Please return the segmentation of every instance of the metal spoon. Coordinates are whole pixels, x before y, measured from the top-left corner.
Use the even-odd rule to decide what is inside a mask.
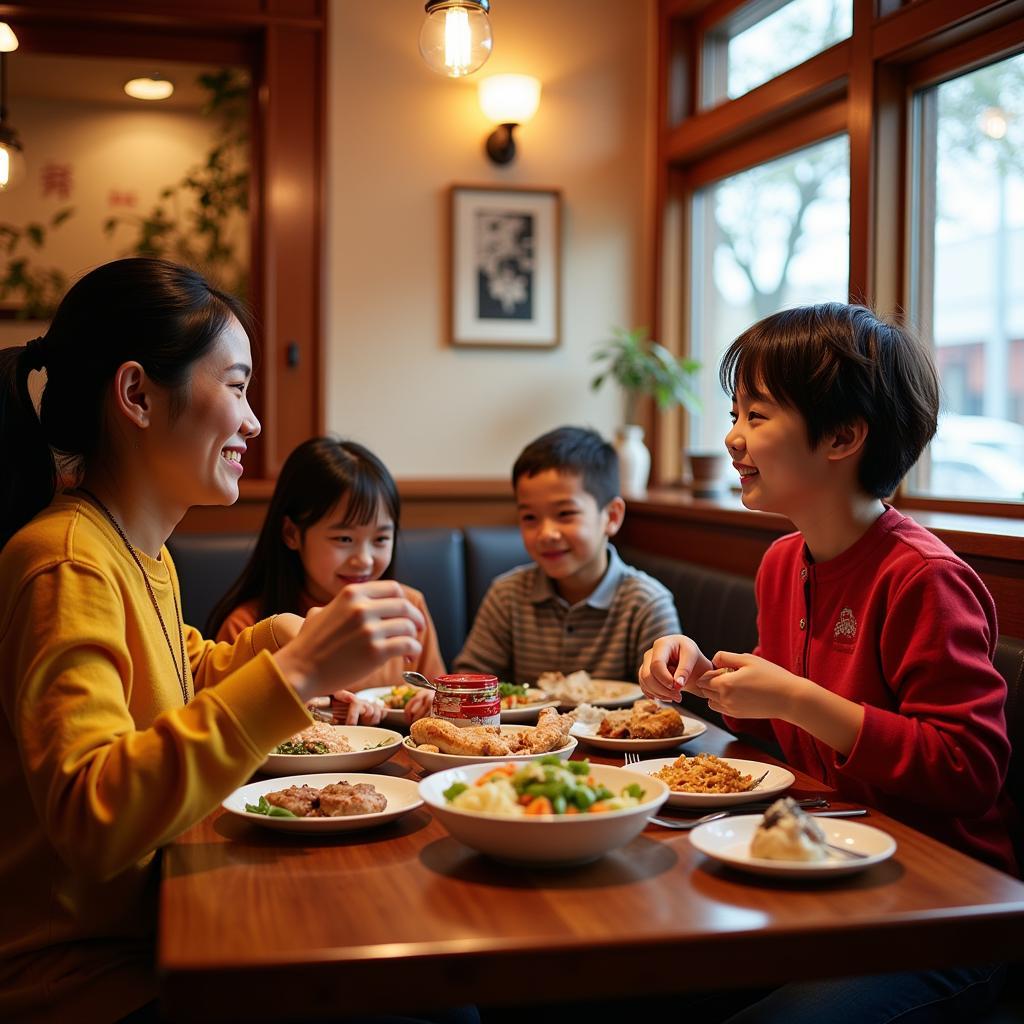
[[[437,687],[421,673],[413,671],[404,671],[402,675],[403,680],[410,685],[417,687],[427,688],[436,691]]]

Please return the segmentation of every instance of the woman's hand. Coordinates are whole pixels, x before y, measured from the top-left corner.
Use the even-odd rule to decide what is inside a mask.
[[[658,639],[644,655],[638,678],[641,687],[646,695],[652,699],[677,702],[683,690],[698,693],[692,683],[714,667],[690,638],[682,635],[671,635]]]
[[[281,648],[274,656],[283,675],[303,702],[358,681],[392,657],[417,658],[421,652],[421,645],[417,637],[425,627],[422,615],[414,605],[403,597],[399,584],[393,581],[377,581],[347,586],[317,614],[308,616],[295,638]]]
[[[332,693],[331,698],[333,704],[345,707],[345,725],[357,725],[376,726],[381,720],[385,711],[384,705],[377,701],[366,700],[359,698],[357,694],[347,690],[337,690]],[[337,706],[334,710],[336,718],[340,710]]]
[[[406,722],[410,724],[430,714],[432,707],[433,695],[431,691],[422,688],[406,703],[404,711]]]

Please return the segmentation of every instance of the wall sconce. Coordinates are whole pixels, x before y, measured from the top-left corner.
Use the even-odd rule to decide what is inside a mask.
[[[501,165],[510,163],[515,156],[516,148],[513,132],[516,127],[528,122],[535,114],[539,105],[541,82],[531,76],[516,74],[505,74],[492,76],[479,82],[478,95],[481,108],[488,119],[497,124],[497,128],[488,136],[485,147],[488,157],[495,163]]]
[[[490,6],[489,0],[427,0],[425,7],[427,17],[419,34],[419,50],[426,64],[435,72],[454,78],[466,76],[479,69],[491,55],[492,35],[488,14]]]
[[[17,49],[18,45],[17,37],[8,24],[0,22],[0,192],[4,192],[18,184],[24,175],[25,167],[23,148],[15,129],[7,120],[7,54]]]
[[[162,100],[170,97],[174,91],[174,83],[156,73],[148,77],[139,77],[128,80],[123,87],[125,93],[129,96],[140,100],[153,101]]]

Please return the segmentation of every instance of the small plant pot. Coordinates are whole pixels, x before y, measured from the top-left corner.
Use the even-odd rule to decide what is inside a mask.
[[[714,496],[728,492],[730,459],[725,452],[690,452],[685,454],[689,471],[688,485],[693,496]]]

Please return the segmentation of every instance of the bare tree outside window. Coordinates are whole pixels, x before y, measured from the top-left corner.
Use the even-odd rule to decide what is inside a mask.
[[[717,366],[726,347],[743,330],[766,315],[795,304],[847,299],[849,254],[849,148],[847,136],[836,137],[754,168],[703,189],[694,196],[693,311],[693,353],[707,368],[700,385],[703,415],[692,423],[691,447],[719,449],[728,427],[729,402],[718,385]]]

